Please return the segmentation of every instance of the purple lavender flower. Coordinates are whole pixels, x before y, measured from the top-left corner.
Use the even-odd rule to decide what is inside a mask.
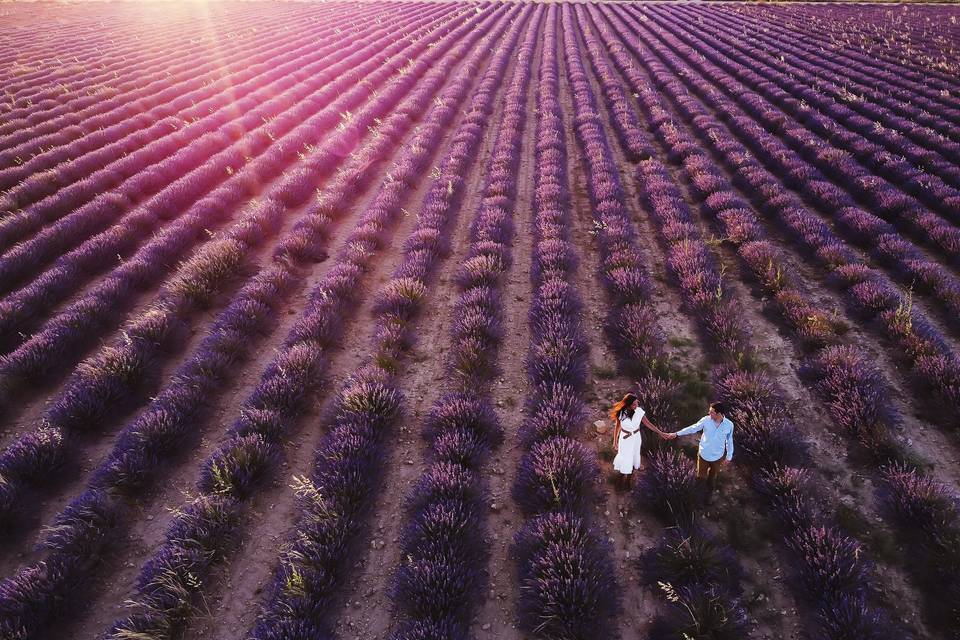
[[[538,638],[554,638],[562,640],[588,640],[608,631],[618,606],[617,591],[607,543],[588,527],[580,517],[563,512],[546,514],[528,521],[517,535],[514,549],[520,568],[520,591],[519,614],[521,628]]]

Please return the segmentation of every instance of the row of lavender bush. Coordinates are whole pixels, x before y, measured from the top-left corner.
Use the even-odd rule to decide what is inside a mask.
[[[483,93],[495,98],[513,56],[516,60],[505,87],[498,128],[484,168],[482,196],[470,225],[470,245],[455,277],[460,294],[452,306],[451,346],[444,365],[451,382],[433,404],[422,430],[430,447],[431,463],[407,499],[408,522],[401,537],[401,562],[394,572],[391,594],[396,606],[394,640],[410,640],[423,637],[468,638],[471,615],[483,590],[487,552],[484,522],[485,506],[482,467],[491,450],[501,442],[501,429],[487,393],[496,370],[496,355],[502,339],[502,279],[511,262],[512,219],[525,123],[526,100],[533,58],[545,9],[539,8],[527,12],[526,30],[516,52],[512,51],[521,33],[514,34],[509,50],[496,62],[500,68],[483,79]],[[484,105],[487,119],[491,117],[495,103],[492,99]]]
[[[735,183],[763,201],[758,210],[777,219],[819,262],[830,270],[833,281],[849,294],[848,300],[862,318],[876,321],[897,346],[897,354],[911,363],[913,377],[925,391],[951,407],[960,407],[960,360],[937,329],[901,295],[897,287],[881,273],[868,267],[838,238],[829,226],[808,212],[794,194],[785,191],[781,185],[770,183],[760,165],[752,165],[738,155],[736,165],[731,164]],[[737,110],[732,101],[721,100],[710,91],[710,82],[694,73],[677,58],[661,51],[661,65],[657,81],[658,87],[666,91],[675,91],[682,86],[673,74],[682,71],[691,90],[722,119],[725,115],[735,136],[724,136],[714,132],[711,144],[726,149],[724,155],[736,153],[740,145],[738,138],[755,151],[764,150],[755,156],[764,163],[772,163],[782,175],[791,175],[790,168],[799,173],[804,167],[779,141]],[[855,210],[846,210],[847,225],[852,228],[871,229],[869,215]],[[948,416],[946,424],[954,428],[956,421]],[[651,49],[657,48],[657,43],[650,42]]]
[[[103,25],[99,38],[91,38],[89,32],[80,43],[67,27],[60,34],[58,64],[44,64],[40,62],[45,51],[32,51],[8,37],[5,42],[8,48],[4,50],[6,62],[12,50],[16,50],[26,68],[8,64],[0,78],[7,92],[3,110],[4,121],[0,126],[0,141],[12,133],[34,127],[52,118],[85,109],[106,97],[117,95],[120,86],[128,89],[135,86],[131,81],[134,77],[151,78],[161,65],[171,65],[181,56],[202,51],[195,25],[160,28],[148,35],[139,33],[142,46],[153,54],[153,60],[129,54],[130,36],[111,42],[102,37],[105,32],[122,28],[117,19]],[[169,39],[175,32],[189,40],[178,47],[169,47]],[[245,31],[250,28],[253,16],[238,19],[238,27]],[[66,121],[67,126],[76,125],[81,119],[75,116]],[[161,52],[158,45],[166,41],[167,47]],[[33,64],[36,71],[27,71]],[[92,90],[98,84],[100,91]],[[9,146],[0,144],[0,150]]]
[[[960,198],[956,188],[960,182],[960,167],[946,160],[960,152],[960,146],[943,135],[929,135],[923,143],[917,143],[898,133],[900,129],[909,130],[911,120],[889,114],[874,103],[866,110],[867,118],[860,110],[861,101],[844,86],[842,91],[831,82],[816,78],[811,71],[815,66],[801,62],[790,65],[790,76],[771,61],[791,49],[791,45],[777,40],[777,44],[744,44],[719,21],[713,34],[716,44],[723,46],[725,55],[739,55],[741,60],[748,62],[756,75],[753,80],[772,83],[785,92],[778,97],[793,96],[785,103],[778,100],[778,104],[811,130],[822,136],[842,140],[865,167],[899,185],[932,209],[948,217],[956,214]],[[806,108],[796,109],[802,101]]]
[[[237,225],[229,230],[225,238],[213,241],[181,268],[161,292],[157,302],[128,324],[121,341],[103,350],[71,376],[64,391],[57,397],[35,432],[20,439],[0,456],[0,469],[8,470],[0,512],[6,520],[13,513],[26,486],[44,481],[71,448],[68,434],[74,430],[91,432],[117,412],[138,399],[149,370],[157,365],[164,351],[177,337],[177,328],[239,271],[247,253],[264,243],[273,235],[286,208],[282,201],[268,197],[261,201],[256,201],[243,212]],[[406,82],[397,82],[376,102],[356,115],[360,123],[394,109],[399,98],[418,80],[424,85],[410,101],[420,105],[444,77],[435,72],[425,79],[418,74]],[[395,141],[411,125],[401,109],[388,118],[378,146]],[[34,456],[38,433],[46,451],[44,464],[25,465],[23,461]],[[361,159],[365,164],[354,163],[356,170],[379,159],[383,150],[373,145]],[[318,247],[309,253],[288,256],[297,259],[314,257],[323,249]],[[76,322],[89,330],[95,319],[81,317]],[[58,446],[54,447],[48,435],[58,433]],[[78,309],[89,314],[93,305],[81,304]],[[355,131],[340,131],[339,136],[353,138]],[[423,73],[432,60],[428,59],[416,70]],[[436,47],[436,56],[442,55],[446,47]],[[55,351],[53,355],[60,359],[64,353]]]
[[[133,322],[119,344],[107,348],[88,365],[74,373],[67,386],[44,416],[40,430],[88,428],[94,426],[111,412],[122,408],[122,402],[134,400],[131,394],[143,380],[143,375],[171,336],[170,325],[178,322],[190,311],[207,300],[241,265],[245,252],[263,242],[272,226],[276,226],[285,204],[296,205],[284,197],[287,183],[294,179],[299,189],[302,176],[287,175],[268,192],[269,203],[262,209],[253,206],[253,218],[243,217],[228,238],[212,243],[182,270],[163,291],[157,304]],[[396,81],[382,96],[357,115],[357,125],[362,127],[392,110],[401,96],[410,90],[434,60],[440,57],[452,43],[448,42],[446,47],[438,47],[415,65],[408,77]],[[67,325],[68,331],[53,336],[61,339],[50,344],[34,342],[27,346],[41,345],[48,348],[25,362],[31,365],[49,363],[62,356],[64,343],[76,334],[75,327]],[[82,316],[76,320],[85,327],[83,315],[92,315],[101,299],[95,295],[82,301],[76,308]],[[0,456],[1,468],[21,468],[19,461],[32,449],[28,446],[25,452]],[[96,294],[114,295],[112,302],[116,303],[116,293],[125,291],[109,279]],[[356,131],[348,129],[339,133],[339,139],[353,140],[358,137]],[[4,363],[12,368],[23,362],[9,357]],[[328,155],[324,166],[332,169],[337,159]],[[13,483],[6,486],[5,495],[12,496],[15,492]],[[434,74],[427,86],[434,86],[441,79]],[[163,237],[155,248],[164,249],[167,238]],[[40,478],[46,474],[46,469],[38,469],[34,476]],[[323,174],[318,171],[314,175],[319,179]],[[425,51],[426,42],[419,45]],[[183,239],[173,234],[173,240]]]
[[[690,461],[674,448],[663,447],[660,439],[650,438],[644,448],[649,453],[632,498],[638,507],[651,511],[670,525],[656,545],[647,550],[638,561],[642,582],[663,598],[666,608],[665,614],[658,617],[649,633],[651,638],[674,638],[686,635],[720,638],[741,638],[749,635],[740,582],[742,570],[733,552],[719,535],[710,533],[697,522],[696,516],[700,498]],[[641,361],[625,360],[624,372],[640,382],[638,393],[642,403],[660,423],[676,423],[681,414],[680,397],[681,386],[678,382],[658,328],[651,324],[645,331],[625,333],[626,342],[613,343],[614,349],[645,353],[650,360]],[[639,122],[622,83],[605,58],[606,48],[586,16],[581,15],[578,22],[593,69],[615,123],[620,120],[622,126],[639,127]],[[679,195],[663,187],[663,179],[668,176],[662,171],[647,171],[646,197],[650,206],[670,209]],[[641,165],[651,169],[658,166],[651,160],[653,147],[645,132],[636,129],[634,148],[625,149],[625,153],[642,156]],[[625,54],[620,47],[616,55]]]
[[[21,117],[31,120],[27,126],[35,122],[37,110],[42,114],[48,110],[70,100],[76,87],[113,81],[113,85],[101,89],[103,95],[109,94],[121,82],[128,82],[133,76],[149,79],[154,63],[167,64],[179,54],[201,49],[214,38],[215,31],[195,23],[185,24],[189,19],[186,13],[169,13],[173,19],[164,24],[134,26],[129,22],[130,14],[88,15],[67,24],[61,24],[55,35],[45,34],[43,38],[23,38],[25,30],[15,34],[8,31],[2,56],[5,67],[0,77],[11,92],[3,110],[13,128],[20,128]],[[256,12],[240,11],[228,16],[235,21],[235,33],[245,36],[255,32]],[[179,49],[170,46],[170,37],[175,34],[181,36],[186,41]],[[320,11],[327,15],[337,15],[337,7],[333,6]],[[55,38],[60,51],[50,51],[50,41]],[[230,28],[227,23],[217,26],[218,35],[222,35],[224,27]],[[21,65],[6,65],[15,60],[23,61]],[[166,43],[168,47],[160,52],[159,43]],[[130,48],[134,44],[141,44],[144,49]],[[284,12],[278,12],[277,18],[285,18]],[[91,90],[89,98],[95,98],[96,92]]]
[[[943,266],[931,260],[897,233],[895,227],[858,207],[837,187],[822,182],[814,188],[805,183],[825,180],[818,171],[803,164],[799,158],[795,163],[781,164],[784,171],[789,171],[790,185],[798,188],[825,211],[837,211],[836,221],[840,230],[845,232],[846,237],[870,249],[878,260],[893,267],[895,275],[907,282],[914,282],[932,295],[953,318],[960,309],[960,282]],[[785,158],[776,148],[767,148],[767,155]]]
[[[843,185],[849,185],[870,175],[874,183],[881,185],[883,191],[866,192],[865,203],[886,205],[898,188],[910,196],[898,195],[898,207],[909,211],[903,214],[908,220],[933,221],[927,224],[939,224],[933,210],[947,220],[956,223],[960,218],[960,193],[956,188],[960,174],[960,167],[946,160],[933,150],[920,148],[915,144],[896,136],[883,126],[899,126],[902,122],[876,121],[860,117],[850,126],[850,109],[826,98],[816,91],[787,76],[781,71],[768,65],[757,72],[745,74],[739,81],[756,90],[775,83],[779,88],[769,89],[765,94],[772,103],[794,118],[804,130],[801,136],[808,158],[826,158],[823,170],[828,176],[837,175]],[[725,58],[745,53],[718,30],[718,37],[707,40],[717,45]],[[934,141],[933,148],[951,157],[959,147],[947,140]],[[818,140],[811,134],[816,134],[835,148],[812,153],[812,142]],[[781,122],[789,141],[795,134],[788,125]],[[794,74],[802,76],[802,69],[795,69]],[[927,211],[918,205],[922,202],[931,211]],[[890,182],[889,186],[883,183],[881,176]],[[885,198],[878,197],[877,193],[887,193]],[[860,193],[855,186],[853,194]],[[756,61],[751,55],[747,60]]]
[[[100,57],[97,53],[99,42],[90,37],[92,16],[88,15],[81,19],[60,25],[63,29],[54,35],[52,29],[39,37],[32,37],[26,29],[5,29],[4,36],[5,47],[0,53],[0,62],[4,65],[0,75],[0,81],[14,88],[11,96],[0,108],[0,112],[7,114],[31,105],[32,92],[44,91],[59,81],[69,89],[72,79],[91,71],[82,65],[95,64]],[[124,56],[123,49],[143,33],[131,28],[127,33],[113,41],[111,52],[130,63],[129,52]],[[58,64],[52,65],[44,63],[58,58],[49,51],[50,42],[56,40],[71,56],[65,61],[61,58]],[[115,29],[120,27],[122,20],[117,16],[103,21],[102,28]],[[170,33],[168,24],[166,28],[158,28],[157,33]]]
[[[637,179],[642,203],[653,217],[658,235],[668,254],[668,264],[679,285],[686,304],[723,364],[715,370],[715,389],[731,405],[731,416],[738,429],[738,456],[750,470],[751,484],[768,502],[780,523],[796,570],[798,590],[815,610],[819,633],[828,638],[844,638],[854,634],[882,634],[889,628],[881,609],[871,604],[870,568],[859,545],[826,518],[819,510],[820,499],[799,482],[807,473],[792,465],[806,458],[806,448],[789,421],[779,389],[757,365],[758,360],[743,329],[730,321],[736,316],[718,264],[705,243],[696,220],[668,169],[652,158],[637,166]],[[614,60],[637,96],[641,110],[669,157],[687,165],[698,156],[710,161],[696,142],[680,131],[660,102],[660,97],[629,62],[637,58],[614,55]],[[690,494],[681,480],[668,486],[679,511],[686,509],[684,496]],[[612,20],[613,28],[624,34],[627,26],[609,11],[591,10],[592,17],[599,23],[602,16]],[[699,199],[703,194],[696,180],[689,185],[692,195]],[[613,30],[601,23],[600,34],[609,38]],[[636,52],[638,46],[621,37],[628,51]],[[668,470],[657,475],[669,481],[675,475]],[[838,548],[852,553],[835,554]]]
[[[59,157],[50,151],[68,146],[75,150],[94,148],[105,139],[110,139],[105,130],[118,131],[133,131],[151,122],[143,115],[155,112],[157,106],[172,102],[185,90],[195,91],[207,84],[223,87],[214,79],[238,70],[237,61],[231,54],[242,53],[244,45],[255,63],[266,61],[251,42],[239,42],[222,44],[223,67],[214,62],[205,63],[185,56],[185,52],[173,50],[171,54],[177,62],[158,62],[151,73],[145,73],[129,83],[113,85],[111,94],[89,104],[80,96],[57,109],[59,114],[46,120],[4,135],[0,135],[0,165],[3,169],[4,187],[8,186],[6,176],[22,174],[22,169],[39,157],[50,156]],[[76,88],[66,95],[84,96],[97,79],[83,77],[91,72],[81,73]],[[127,129],[115,129],[116,125],[127,122]],[[164,47],[169,51],[170,45],[168,36]],[[134,110],[130,104],[140,105],[140,109]],[[30,116],[37,117],[37,112],[33,109]],[[337,23],[336,14],[330,17]],[[284,48],[274,51],[282,54]],[[288,43],[288,49],[296,43]],[[110,74],[115,83],[117,78]]]
[[[53,268],[0,303],[0,330],[6,348],[23,340],[31,322],[41,320],[44,311],[81,284],[94,271],[114,266],[120,252],[133,255],[112,273],[108,280],[114,296],[128,294],[130,289],[144,289],[156,282],[173,263],[233,213],[234,205],[259,192],[286,170],[287,175],[270,190],[292,207],[306,199],[315,175],[329,173],[358,137],[342,137],[343,142],[322,149],[313,146],[337,124],[343,108],[352,108],[366,97],[364,89],[341,96],[337,92],[346,86],[339,83],[319,91],[310,110],[302,108],[289,114],[307,119],[302,122],[292,119],[280,127],[269,121],[262,130],[241,139],[233,152],[226,155],[227,171],[222,176],[202,168],[212,181],[211,188],[225,176],[226,181],[204,195],[184,212],[163,210],[168,203],[161,194],[151,201],[154,206],[135,211],[120,222],[59,259]],[[389,103],[378,102],[379,112],[369,115],[365,124],[352,117],[348,128],[363,133],[368,123],[385,116]],[[384,64],[403,47],[396,45],[382,52]],[[158,231],[155,226],[167,218],[175,219],[168,229]],[[377,51],[380,44],[373,39],[365,49],[367,54]],[[66,236],[74,227],[71,221],[64,221],[62,232]],[[154,231],[152,240],[138,250],[138,245]],[[319,80],[330,80],[334,75],[323,73]],[[236,153],[243,153],[243,161],[236,162]],[[295,150],[303,145],[308,154]],[[401,58],[391,60],[395,68]],[[301,164],[287,171],[299,159]],[[110,309],[118,301],[111,299]],[[240,165],[235,172],[232,164]]]
[[[947,142],[945,149],[951,149],[959,137],[955,124],[939,115],[941,105],[926,98],[914,87],[909,102],[896,96],[896,87],[888,82],[869,75],[850,61],[819,56],[798,40],[784,40],[788,33],[780,26],[762,22],[734,14],[724,15],[713,14],[709,18],[733,29],[748,30],[760,42],[772,44],[778,36],[784,63],[802,67],[814,86],[826,86],[829,94],[844,102],[863,117],[876,121],[883,119],[895,129],[918,144],[934,147]],[[843,87],[852,87],[855,91],[848,93],[843,91]],[[760,32],[763,26],[768,26],[768,32]]]
[[[930,528],[900,520],[924,536],[923,569],[944,588],[928,604],[939,624],[950,626],[950,611],[955,614],[958,600],[948,583],[949,567],[956,566],[956,553],[942,541],[960,533],[960,519],[945,506],[957,501],[956,495],[945,485],[923,474],[911,461],[915,458],[895,438],[895,429],[902,420],[886,399],[890,397],[889,385],[867,356],[859,349],[849,346],[830,346],[818,350],[804,361],[804,373],[815,380],[814,387],[824,397],[828,411],[834,422],[871,453],[874,462],[884,466],[881,475],[892,489],[885,494],[888,506],[900,513],[913,513],[919,523],[943,521],[943,538],[930,538]],[[704,173],[714,176],[709,189],[700,194],[702,211],[718,220],[722,229],[754,276],[773,297],[800,343],[809,344],[811,337],[807,323],[794,321],[803,317],[801,310],[815,307],[800,290],[782,253],[768,238],[758,218],[717,169],[705,157],[695,153],[683,165],[692,182],[702,181]],[[692,102],[684,102],[684,119],[696,125],[703,141],[730,140],[729,134],[702,109],[695,109]],[[828,323],[818,321],[815,344],[820,348],[841,338]],[[775,179],[768,174],[768,184],[775,184]],[[944,603],[943,592],[950,594]]]
[[[166,460],[177,453],[209,407],[210,400],[225,386],[235,363],[249,353],[258,333],[267,330],[275,308],[302,280],[295,267],[299,260],[293,252],[278,250],[275,264],[254,277],[219,318],[192,358],[173,376],[173,380],[140,416],[122,431],[112,452],[93,475],[90,488],[56,518],[56,534],[46,538],[42,544],[50,552],[45,562],[20,569],[18,575],[0,586],[0,610],[6,611],[15,623],[36,625],[48,618],[35,615],[38,610],[69,605],[69,597],[93,567],[99,554],[111,539],[123,509],[123,497],[143,490]],[[388,157],[391,148],[400,142],[403,131],[411,125],[411,114],[417,113],[429,103],[437,83],[449,69],[447,64],[433,70],[414,95],[383,123],[378,141],[352,162],[324,192],[324,198],[309,215],[309,233],[314,243],[322,241],[338,214],[362,188],[356,172],[369,167],[376,157]],[[382,192],[373,206],[397,208],[404,193],[412,189],[412,181],[403,178],[416,176],[418,156],[410,154],[398,164],[404,168]],[[241,421],[277,421],[281,417],[252,405],[247,407]],[[439,138],[424,130],[421,154],[429,154],[439,143]],[[446,112],[434,113],[433,127],[442,127]],[[444,97],[452,102],[463,93],[453,86]],[[451,52],[451,65],[461,55],[455,51]],[[330,324],[328,340],[332,340],[335,327]]]
[[[0,268],[6,292],[13,289],[63,253],[77,247],[57,261],[50,270],[19,294],[37,297],[39,287],[75,287],[84,275],[88,277],[114,263],[116,256],[133,252],[150,231],[179,216],[186,207],[226,180],[246,191],[256,192],[268,173],[284,162],[296,159],[301,150],[318,142],[318,136],[341,118],[340,114],[356,108],[371,94],[373,88],[357,83],[368,74],[373,86],[391,76],[401,65],[378,66],[390,58],[383,52],[372,57],[377,41],[369,41],[365,49],[327,68],[323,59],[315,63],[324,70],[287,93],[277,95],[259,106],[251,99],[236,128],[207,130],[219,119],[235,116],[238,112],[227,109],[220,116],[193,126],[205,133],[185,146],[179,146],[191,137],[175,140],[179,135],[161,141],[173,155],[137,174],[129,181],[67,215],[0,257]],[[136,204],[138,192],[150,193],[170,181],[142,204]],[[282,145],[274,144],[277,137],[291,136]],[[394,43],[392,53],[405,46],[405,41]],[[135,154],[123,162],[137,162]],[[300,172],[313,168],[308,163]],[[144,188],[143,182],[154,184]]]
[[[944,69],[922,64],[917,58],[909,54],[897,39],[888,37],[886,43],[894,45],[891,49],[873,46],[874,38],[859,32],[859,41],[852,37],[847,42],[847,46],[838,52],[855,68],[870,71],[871,76],[893,87],[902,87],[904,91],[900,95],[909,101],[915,93],[929,98],[934,106],[941,105],[948,107],[934,110],[960,125],[960,98],[949,91],[954,80]],[[814,15],[809,12],[778,9],[769,12],[768,23],[774,22],[782,25],[793,38],[815,47],[826,46],[832,39],[836,39],[841,31],[863,26],[869,29],[882,29],[890,35],[890,27],[875,18],[865,23],[844,8],[839,7],[826,18]],[[916,49],[927,49],[928,54],[939,55],[944,52],[927,48],[933,43],[931,38],[921,38],[919,42],[915,40],[908,45]],[[914,24],[913,20],[897,20],[894,28],[901,32]],[[855,51],[851,47],[869,43],[871,51]],[[946,25],[942,23],[936,26],[941,29]]]
[[[910,510],[923,522],[943,517],[944,505],[957,499],[946,486],[922,474],[910,461],[915,458],[894,439],[894,429],[901,420],[886,400],[890,395],[889,385],[868,358],[857,347],[835,346],[822,349],[804,360],[805,373],[816,380],[815,388],[825,399],[828,411],[833,421],[873,454],[874,461],[885,466],[882,475],[896,491],[885,494],[889,504],[901,513]],[[705,156],[693,152],[683,163],[683,169],[691,183],[704,183],[704,172],[714,177],[708,189],[699,194],[702,211],[715,218],[757,280],[770,292],[799,342],[809,344],[811,340],[809,320],[804,320],[805,310],[816,308],[799,290],[781,251],[768,239],[757,216]],[[938,547],[936,540],[927,538],[925,542],[924,569],[947,589],[950,599],[932,598],[928,608],[937,611],[942,626],[944,614],[957,607],[956,593],[950,592],[946,579],[949,571],[931,562],[933,550],[947,551],[945,558],[952,557],[946,546]],[[709,132],[721,133],[720,125],[703,110],[690,111],[692,102],[686,102],[684,118],[701,126],[701,141],[729,139],[728,131],[710,138]],[[839,335],[829,323],[816,322],[813,343],[822,346],[839,340]],[[945,517],[945,533],[948,538],[958,531],[958,518]],[[920,526],[920,533],[928,533]]]
[[[435,102],[428,114],[427,123],[398,162],[397,180],[386,181],[345,243],[336,263],[312,292],[307,310],[295,324],[282,348],[248,399],[223,444],[204,462],[198,483],[200,496],[185,506],[151,561],[143,565],[133,600],[134,614],[115,623],[109,637],[123,637],[136,630],[159,629],[162,634],[185,622],[190,612],[190,601],[203,588],[212,565],[231,544],[235,521],[243,505],[257,489],[257,481],[273,468],[283,437],[302,416],[310,396],[321,384],[328,353],[344,330],[349,309],[356,301],[360,283],[400,212],[400,197],[419,174],[442,138],[441,133],[463,98],[462,86],[453,85],[453,94]],[[455,41],[466,35],[468,39],[435,70],[440,78],[448,75],[456,62],[491,28],[488,15],[474,16],[447,38]],[[416,101],[400,111],[408,119],[431,102],[431,92],[421,92]],[[410,73],[423,73],[424,67],[417,63]],[[212,531],[218,532],[216,538],[205,535]],[[389,397],[377,396],[389,405]],[[193,535],[182,536],[185,527]],[[170,579],[171,566],[176,578]]]
[[[777,133],[782,140],[821,172],[826,179],[802,178],[805,192],[816,193],[836,181],[848,194],[846,200],[855,199],[892,223],[904,226],[940,251],[950,261],[960,254],[960,232],[950,222],[931,212],[914,198],[881,177],[874,175],[853,158],[858,153],[855,141],[848,143],[835,136],[831,139],[838,146],[829,145],[789,114],[800,108],[792,104],[784,92],[778,93],[756,77],[751,70],[732,60],[708,43],[716,39],[703,35],[699,37],[684,33],[671,20],[661,19],[657,23],[664,27],[659,36],[676,58],[686,60],[693,68],[707,72],[712,83],[726,93],[729,103],[738,104],[746,113]],[[950,220],[960,220],[960,211],[955,200]],[[844,201],[832,204],[833,209],[844,207]],[[743,92],[744,85],[756,92]],[[697,63],[689,62],[695,53]],[[767,160],[766,153],[760,159]]]
[[[183,218],[148,242],[134,258],[122,265],[99,284],[55,318],[12,353],[5,357],[0,365],[0,378],[8,388],[50,373],[54,367],[67,367],[84,348],[110,327],[121,311],[129,305],[136,291],[161,280],[178,257],[191,250],[198,240],[204,241],[220,216],[234,215],[226,206],[232,199],[218,196],[233,192],[235,198],[246,195],[231,182],[203,200]],[[317,148],[307,160],[321,160],[322,165],[306,176],[291,172],[279,179],[268,191],[265,197],[283,208],[297,207],[308,188],[312,188],[337,166],[339,159],[334,150],[359,142],[368,127],[386,115],[412,83],[409,77],[384,89],[384,97],[355,114],[350,126],[328,139],[329,145]],[[284,246],[299,258],[322,259],[323,252],[311,247],[309,240],[295,233],[287,238]],[[217,287],[199,280],[194,286],[181,278],[178,294],[191,293],[196,302],[204,302],[216,293]],[[261,245],[266,238],[244,229],[250,224],[242,214],[226,234],[244,233],[248,249]],[[281,166],[261,167],[258,173],[265,179],[279,177],[285,168]],[[316,116],[328,119],[328,130],[332,129],[336,104]],[[285,195],[291,183],[300,195],[296,201]],[[218,245],[206,246],[191,262],[204,261],[202,256]],[[255,171],[260,166],[256,161],[249,168]],[[322,136],[324,131],[318,128],[314,135]],[[380,159],[375,155],[368,158],[371,162]]]
[[[596,121],[596,106],[580,57],[568,6],[552,12],[544,40],[545,49],[538,93],[538,123],[534,201],[535,247],[532,274],[534,294],[530,309],[530,348],[526,359],[530,392],[520,436],[524,448],[513,493],[527,519],[516,536],[514,548],[520,583],[519,611],[521,628],[536,637],[577,639],[612,633],[619,602],[611,547],[590,520],[598,472],[593,453],[574,438],[582,431],[586,416],[583,396],[586,379],[586,341],[581,329],[581,299],[570,279],[576,268],[576,252],[569,241],[572,210],[568,170],[568,153],[558,68],[566,70],[573,98],[571,122],[585,160],[590,195],[601,234],[601,252],[607,260],[615,261],[618,248],[624,261],[608,270],[607,286],[615,288],[621,283],[641,284],[645,275],[627,247],[613,246],[614,238],[606,232],[624,218],[617,195],[620,187]],[[618,242],[630,242],[630,233],[623,235]],[[558,56],[563,56],[564,66],[558,66]]]
[[[130,117],[128,103],[119,96],[114,98],[119,122],[92,131],[70,144],[48,146],[46,151],[17,166],[0,171],[0,187],[4,192],[0,206],[10,212],[0,225],[0,250],[5,250],[45,225],[69,213],[101,193],[117,187],[130,178],[138,176],[123,192],[132,200],[142,200],[163,186],[163,182],[146,170],[192,139],[217,128],[237,130],[238,126],[256,126],[256,120],[241,120],[242,111],[283,92],[321,69],[310,68],[310,63],[326,56],[326,67],[333,64],[363,46],[361,42],[345,48],[343,40],[316,50],[313,37],[333,37],[344,26],[352,24],[345,18],[316,33],[307,34],[306,41],[289,42],[288,50],[264,47],[252,51],[244,49],[225,53],[247,61],[242,70],[231,74],[219,82],[204,82],[203,76],[189,78],[178,95],[169,95],[153,109],[136,117]],[[227,99],[224,82],[235,92]],[[243,109],[237,110],[233,105],[243,99]],[[358,41],[374,42],[366,37],[358,37]]]
[[[466,93],[478,71],[483,52],[495,52],[478,84],[465,116],[454,133],[449,154],[443,160],[425,198],[414,229],[404,246],[403,259],[373,303],[377,329],[373,337],[373,356],[356,371],[337,394],[333,422],[318,451],[311,477],[298,480],[301,511],[290,548],[284,551],[253,635],[258,638],[298,637],[297,633],[320,633],[327,628],[337,599],[336,591],[342,581],[367,510],[382,474],[369,471],[378,466],[371,456],[382,456],[387,450],[386,433],[396,421],[401,407],[401,395],[394,378],[398,365],[413,341],[412,322],[422,309],[429,282],[449,247],[445,236],[461,205],[466,175],[475,160],[497,93],[497,89],[530,12],[514,12],[478,46],[478,55],[457,74],[456,82]],[[458,513],[449,511],[421,524],[437,537],[425,542],[437,552],[447,548],[443,529]],[[457,598],[460,588],[455,575],[441,577],[449,581],[443,593],[432,594],[432,598]],[[429,480],[423,480],[419,497],[421,507],[430,499]],[[468,428],[475,417],[457,413],[463,427]],[[445,477],[441,468],[432,478],[441,484]],[[501,35],[512,21],[511,29],[501,42]],[[407,547],[406,553],[416,555],[417,549]],[[444,558],[434,556],[432,562],[442,562]],[[468,565],[453,571],[469,571]]]
[[[916,464],[917,456],[897,436],[903,418],[889,400],[893,395],[890,386],[871,358],[860,350],[850,346],[837,346],[822,351],[805,364],[804,373],[812,379],[817,390],[825,399],[833,422],[870,453],[870,463],[880,466],[878,487],[882,503],[896,525],[904,545],[911,550],[908,570],[916,579],[922,593],[930,625],[951,636],[960,633],[960,589],[953,577],[960,564],[960,552],[956,543],[960,540],[960,497],[955,489],[926,473]]]
[[[164,51],[153,51],[153,60],[120,54],[111,58],[105,49],[102,60],[80,62],[76,45],[71,48],[69,42],[64,42],[62,52],[73,64],[47,65],[45,77],[19,80],[22,86],[18,91],[15,80],[8,83],[15,106],[10,106],[0,130],[0,149],[6,152],[24,142],[67,127],[76,127],[68,135],[84,135],[96,130],[83,126],[84,117],[94,119],[115,108],[122,100],[114,100],[126,94],[131,101],[147,97],[146,105],[154,106],[143,90],[144,86],[164,79],[168,87],[186,68],[183,57],[192,51],[196,60],[195,71],[211,82],[217,73],[211,64],[203,61],[199,39],[190,38],[189,28],[183,32],[184,41],[172,43],[170,33],[163,29],[145,38],[142,47],[151,49],[153,40],[165,42]],[[239,20],[239,31],[250,37],[251,16]],[[35,153],[27,152],[12,167],[18,167]],[[104,37],[100,41],[92,40],[88,45],[109,47]],[[224,43],[224,52],[229,54],[232,46],[239,43]],[[330,17],[336,20],[344,14],[332,11]],[[158,83],[153,87],[156,92],[162,91],[165,85]],[[99,119],[97,128],[113,124]],[[170,77],[163,73],[162,68],[171,70]],[[99,86],[99,101],[93,88]],[[44,149],[55,145],[48,144],[38,147]],[[104,25],[104,33],[112,27]],[[278,16],[277,21],[282,25],[282,18]]]
[[[57,65],[44,64],[46,60],[56,59],[47,48],[50,41],[49,33],[45,38],[26,38],[26,30],[15,31],[7,30],[4,34],[5,49],[0,53],[0,61],[4,65],[0,79],[11,91],[1,108],[5,116],[10,115],[12,125],[20,122],[18,116],[29,116],[31,107],[44,107],[48,104],[54,105],[58,98],[89,78],[102,81],[107,77],[86,65],[98,66],[98,59],[103,55],[96,52],[101,43],[90,37],[91,30],[89,22],[78,21],[64,26],[56,37],[64,53],[70,52],[66,62],[61,58]],[[124,63],[131,65],[137,62],[124,55],[123,47],[128,47],[140,33],[134,35],[131,29],[125,36],[117,39],[103,48],[100,52],[117,55],[108,62],[99,60],[104,69],[110,63],[111,72],[120,71]],[[121,21],[115,18],[103,23],[103,29],[119,29]],[[158,28],[156,34],[169,37],[171,30],[168,24],[166,28]]]

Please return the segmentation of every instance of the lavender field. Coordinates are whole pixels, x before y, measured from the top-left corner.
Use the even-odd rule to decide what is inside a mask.
[[[89,638],[267,640],[651,639],[960,640],[960,7],[841,4],[353,2],[0,4],[0,640]],[[694,478],[695,440],[669,441],[644,433],[642,466],[630,491],[614,487],[611,405],[630,390],[664,431],[677,431],[703,417],[711,399],[729,404],[737,451],[709,505]]]

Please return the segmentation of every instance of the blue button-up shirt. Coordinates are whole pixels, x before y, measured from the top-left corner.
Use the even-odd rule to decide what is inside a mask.
[[[718,461],[724,454],[725,449],[727,461],[732,460],[734,447],[733,442],[733,423],[726,417],[719,423],[707,415],[694,424],[676,432],[677,436],[689,435],[701,431],[702,435],[699,444],[699,456],[708,462]]]

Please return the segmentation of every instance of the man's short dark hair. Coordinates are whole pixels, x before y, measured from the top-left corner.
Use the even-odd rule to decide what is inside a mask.
[[[719,414],[726,415],[728,409],[726,403],[719,401],[715,401],[710,403],[709,407]]]

